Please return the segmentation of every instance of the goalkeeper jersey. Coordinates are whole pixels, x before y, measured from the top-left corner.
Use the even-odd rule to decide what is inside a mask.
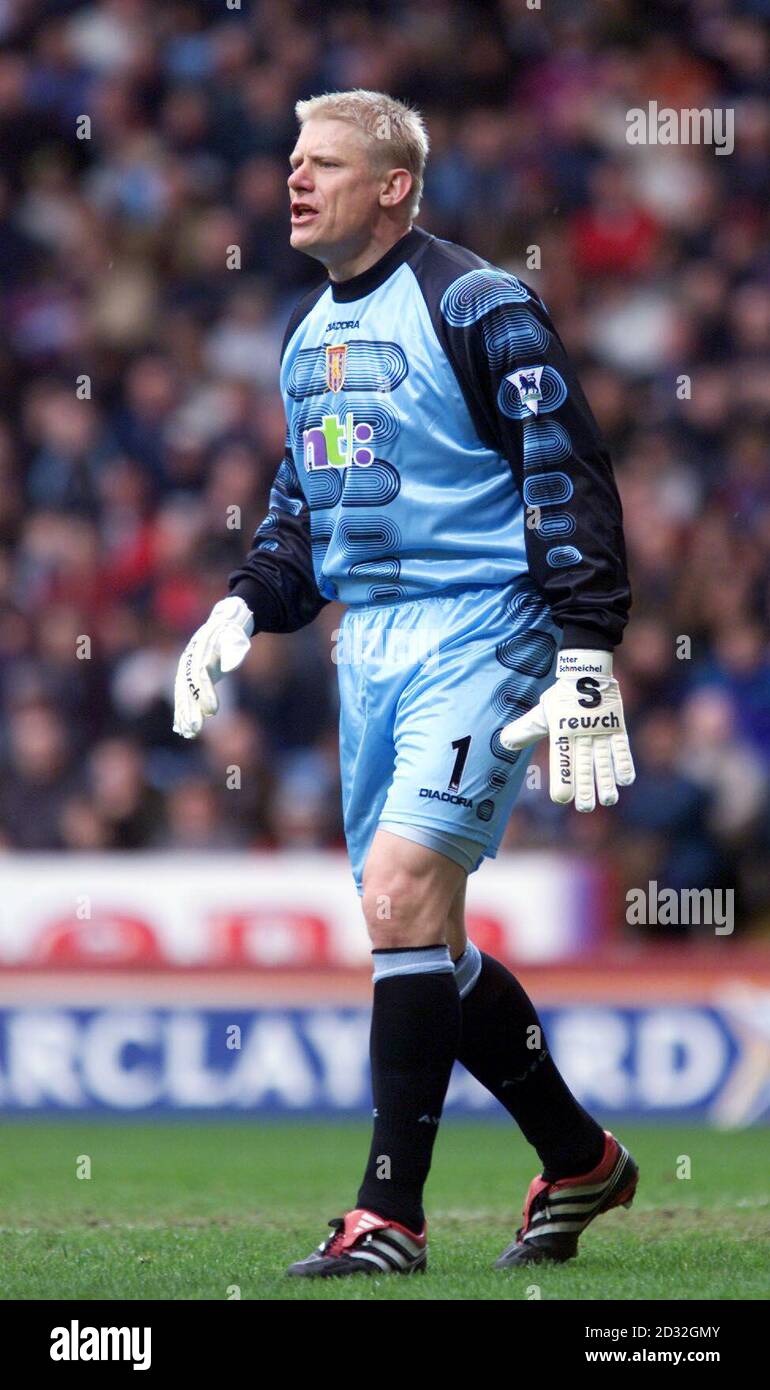
[[[541,297],[523,282],[465,249],[414,227],[372,267],[343,283],[326,281],[303,297],[290,318],[282,347],[280,380],[287,421],[286,449],[270,492],[269,507],[242,567],[230,576],[230,590],[244,598],[255,614],[255,630],[292,631],[304,626],[333,598],[353,606],[387,605],[459,588],[503,586],[526,574],[545,600],[567,646],[613,647],[621,638],[630,602],[620,504],[606,447]]]

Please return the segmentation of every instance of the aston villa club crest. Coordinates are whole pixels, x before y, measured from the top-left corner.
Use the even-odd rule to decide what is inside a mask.
[[[334,393],[339,393],[345,383],[347,344],[326,345],[326,378],[327,388]]]
[[[532,413],[538,415],[538,404],[542,399],[541,379],[543,371],[543,366],[538,366],[516,370],[508,375],[506,379],[516,387],[523,405]]]

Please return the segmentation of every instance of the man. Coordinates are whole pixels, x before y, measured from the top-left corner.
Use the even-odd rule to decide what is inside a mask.
[[[281,387],[287,414],[286,452],[249,556],[179,662],[174,730],[192,738],[218,706],[214,683],[243,660],[254,631],[291,632],[310,622],[332,598],[347,603],[337,654],[341,702],[341,759],[346,837],[373,949],[374,979],[371,1049],[374,1121],[370,1156],[354,1210],[331,1223],[334,1234],[288,1272],[307,1278],[424,1270],[427,1250],[422,1194],[453,1062],[459,1059],[505,1106],[539,1154],[544,1172],[530,1185],[521,1228],[496,1264],[501,1267],[574,1256],[579,1234],[598,1213],[633,1199],[638,1169],[625,1149],[578,1105],[552,1062],[532,1004],[512,974],[465,939],[464,907],[466,876],[495,854],[524,774],[526,745],[550,735],[551,797],[586,811],[612,803],[634,775],[611,658],[629,608],[620,504],[597,427],[540,298],[514,277],[416,227],[428,141],[420,116],[385,95],[359,91],[298,102],[299,136],[290,160],[291,245],[322,262],[329,276],[303,299],[290,318],[281,355]]]

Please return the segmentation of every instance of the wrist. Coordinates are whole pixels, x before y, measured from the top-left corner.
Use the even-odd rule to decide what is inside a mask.
[[[610,640],[605,629],[589,624],[567,621],[562,625],[561,646],[564,650],[583,648],[593,651],[603,650],[612,652],[620,639],[616,641]]]
[[[216,604],[212,610],[211,617],[216,617],[222,620],[235,623],[249,636],[253,635],[254,627],[254,618],[251,610],[243,598],[236,595],[231,595]]]

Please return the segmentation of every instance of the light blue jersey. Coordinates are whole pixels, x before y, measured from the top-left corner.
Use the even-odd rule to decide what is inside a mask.
[[[281,387],[286,406],[289,445],[309,508],[315,578],[321,595],[351,604],[391,602],[461,585],[502,585],[527,570],[523,502],[506,461],[479,439],[452,367],[438,340],[425,299],[416,288],[414,270],[404,262],[378,293],[358,297],[341,311],[328,287],[305,317],[288,343],[281,370]]]
[[[500,586],[528,572],[569,645],[612,647],[620,639],[629,603],[620,506],[605,446],[554,328],[539,297],[517,278],[485,263],[472,253],[413,228],[374,266],[348,281],[323,284],[302,299],[289,322],[282,353],[281,383],[288,428],[285,457],[277,472],[268,510],[243,567],[231,576],[231,589],[250,603],[258,630],[288,631],[304,625],[333,597],[353,605],[387,604],[462,586]]]

